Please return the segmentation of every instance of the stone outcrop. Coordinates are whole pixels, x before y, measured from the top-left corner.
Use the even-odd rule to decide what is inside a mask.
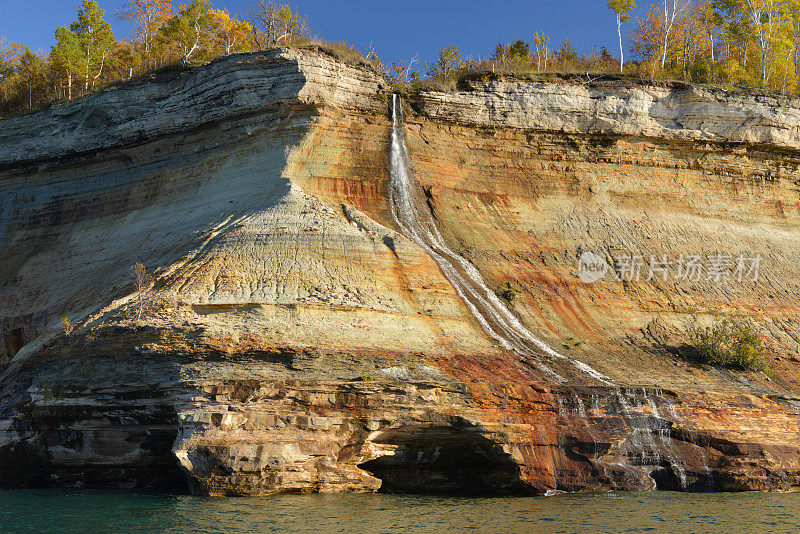
[[[488,127],[501,127],[578,134],[620,135],[699,142],[716,141],[764,145],[797,150],[800,146],[800,101],[779,96],[756,94],[733,94],[718,88],[696,85],[673,83],[661,87],[632,85],[613,81],[604,83],[602,79],[593,83],[536,83],[510,80],[473,84],[472,90],[453,93],[428,92],[416,101],[418,112],[434,120]]]
[[[551,346],[612,378],[614,385],[601,385],[588,376],[557,384],[486,335],[430,256],[399,233],[388,210],[389,98],[384,80],[366,68],[348,66],[318,52],[277,51],[231,57],[162,79],[137,81],[49,110],[3,122],[0,131],[0,398],[0,485],[149,488],[212,494],[361,491],[509,493],[616,489],[787,490],[800,486],[799,357],[800,208],[798,107],[795,101],[681,85],[658,87],[497,80],[450,93],[422,92],[406,101],[408,144],[422,199],[451,248],[470,260],[520,320]],[[650,279],[581,283],[576,259],[588,249],[611,261],[618,254],[745,253],[764,257],[758,281]],[[688,363],[678,357],[685,320],[716,313],[747,316],[768,344],[770,374],[732,372]],[[127,268],[141,261],[155,277],[142,318]],[[65,315],[78,325],[67,335],[58,323]]]

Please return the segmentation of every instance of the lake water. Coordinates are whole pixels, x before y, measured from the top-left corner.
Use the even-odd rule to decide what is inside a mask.
[[[255,498],[209,498],[58,491],[0,491],[0,533],[17,533],[181,533],[348,532],[395,532],[588,533],[654,532],[659,533],[800,533],[800,494],[683,494],[666,492],[569,495],[535,498],[454,498],[381,495],[291,495]]]

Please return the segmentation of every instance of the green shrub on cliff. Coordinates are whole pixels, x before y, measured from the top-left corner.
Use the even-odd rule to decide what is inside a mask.
[[[496,292],[496,294],[505,300],[510,303],[515,299],[516,295],[520,292],[520,288],[515,284],[510,283],[512,282],[505,282]]]
[[[724,318],[713,321],[712,325],[703,327],[694,319],[686,328],[687,337],[695,357],[703,363],[736,369],[758,371],[765,368],[764,356],[765,348],[762,339],[749,323],[739,319]]]

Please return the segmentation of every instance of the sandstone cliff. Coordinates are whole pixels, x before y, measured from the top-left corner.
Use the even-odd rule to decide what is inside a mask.
[[[213,494],[262,494],[280,491],[524,491],[663,488],[674,489],[790,489],[800,484],[798,407],[800,227],[800,108],[795,101],[687,86],[639,87],[499,81],[478,83],[460,92],[415,94],[406,101],[407,139],[420,193],[448,244],[475,265],[492,288],[515,287],[508,307],[548,345],[604,373],[613,386],[580,375],[558,385],[488,336],[429,255],[398,232],[388,208],[390,97],[380,76],[316,53],[285,50],[229,57],[161,81],[135,82],[64,106],[0,123],[0,313],[4,343],[0,358],[0,484],[18,486],[153,487]],[[577,276],[577,258],[587,249],[611,259],[621,251],[638,255],[744,253],[765,258],[758,281],[661,280],[583,284]],[[769,343],[772,374],[735,373],[685,363],[673,354],[686,316],[719,313],[749,316]],[[155,304],[139,321],[128,266],[140,261],[155,274]],[[63,315],[79,324],[69,336],[57,326]]]

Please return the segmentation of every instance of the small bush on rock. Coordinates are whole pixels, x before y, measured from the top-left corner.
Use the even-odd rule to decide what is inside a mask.
[[[520,288],[516,285],[509,282],[504,282],[506,283],[495,293],[499,296],[508,302],[511,303],[519,292],[520,292]]]
[[[715,320],[710,326],[701,326],[695,318],[686,328],[687,337],[694,357],[703,363],[741,370],[759,371],[765,368],[764,356],[765,348],[762,339],[749,323],[739,319],[724,318]]]

